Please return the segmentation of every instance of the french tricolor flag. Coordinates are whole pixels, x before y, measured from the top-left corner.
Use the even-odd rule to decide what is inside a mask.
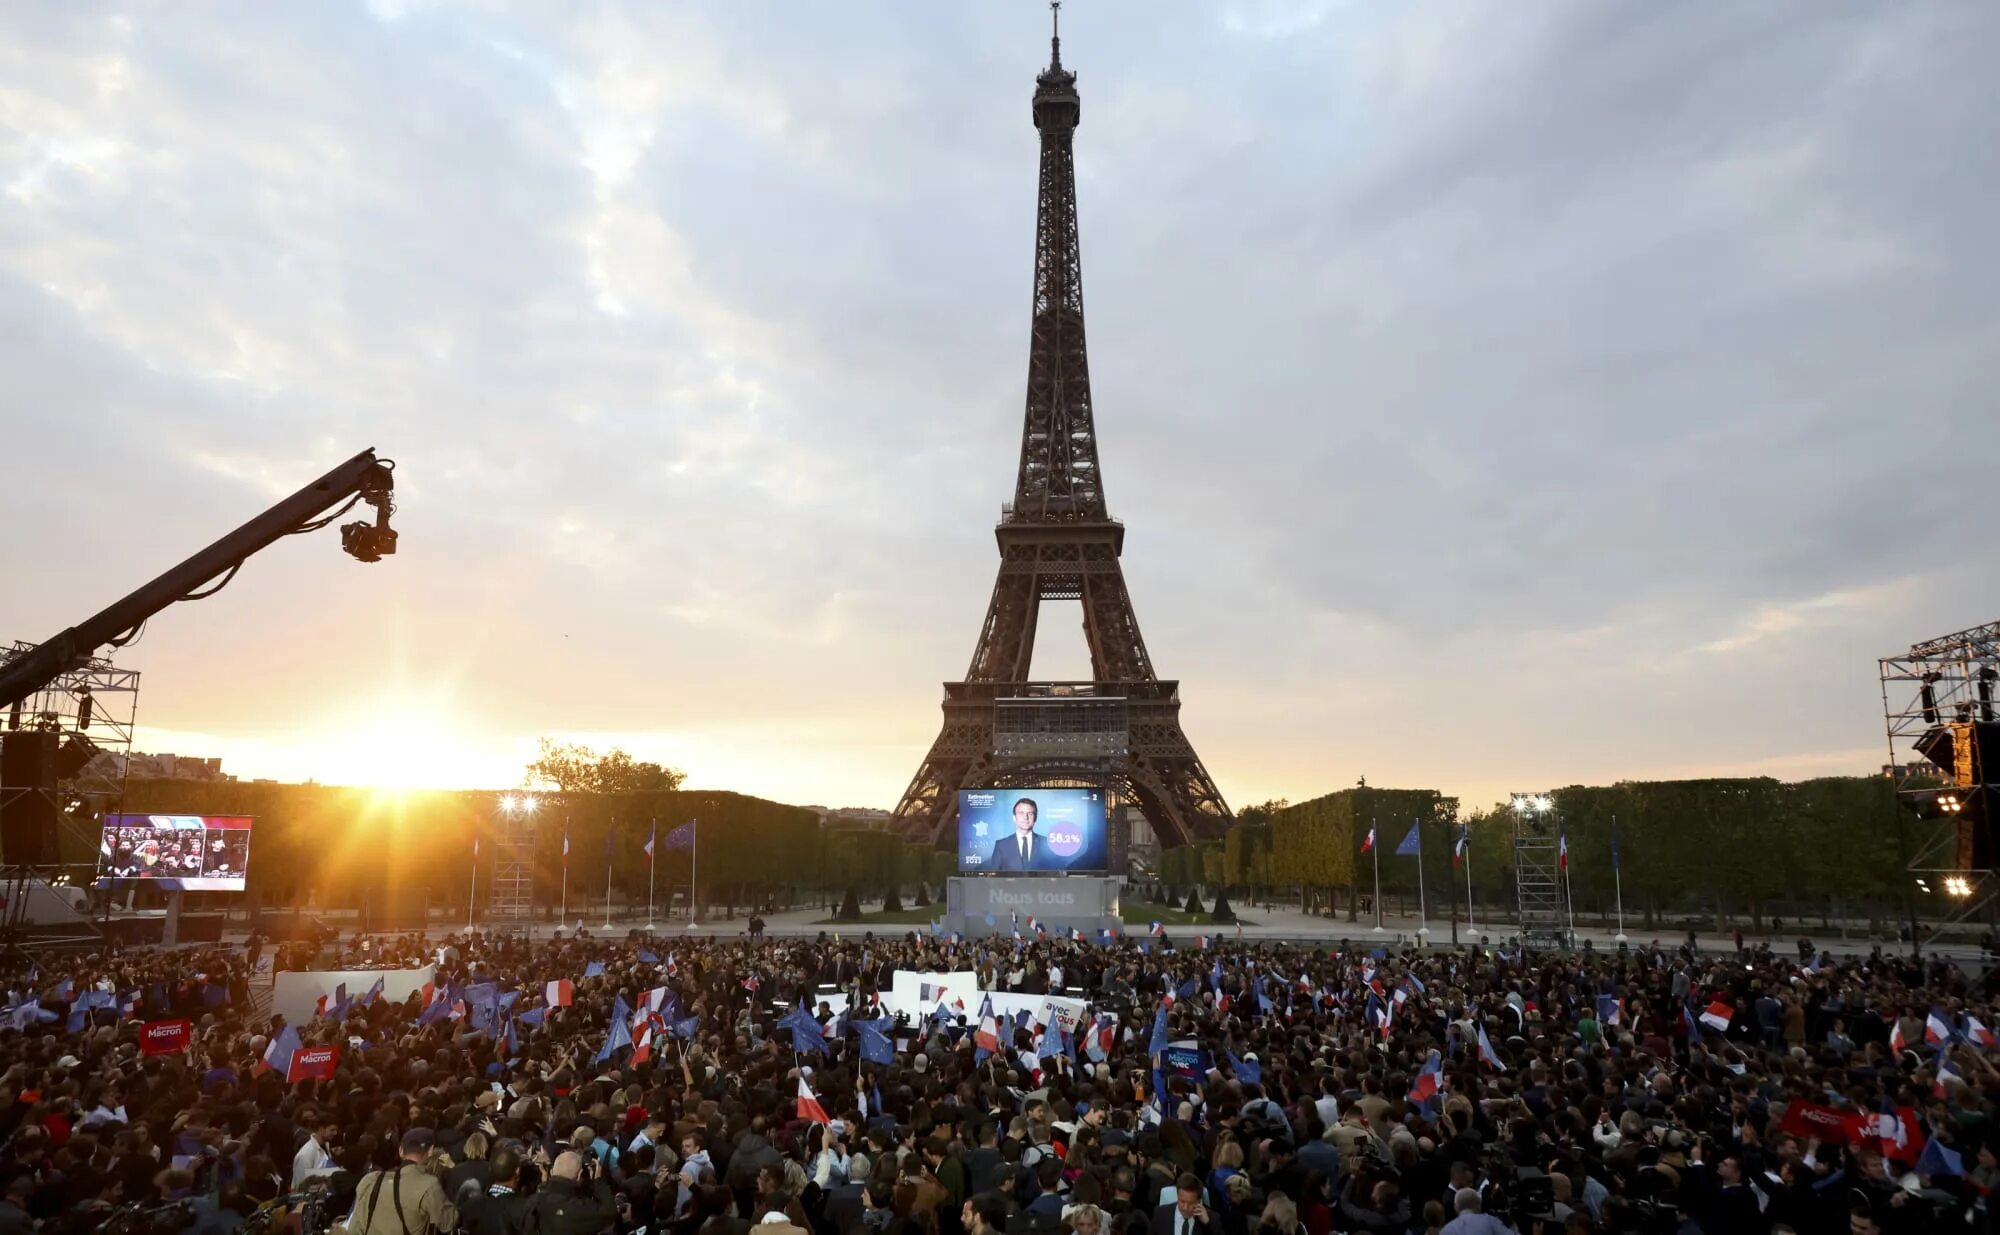
[[[1366,855],[1374,846],[1376,842],[1376,830],[1374,826],[1371,826],[1363,841],[1359,852]]]
[[[559,979],[547,982],[545,988],[545,1002],[550,1007],[567,1007],[573,1004],[573,982],[568,979]]]
[[[1892,1018],[1892,1027],[1889,1039],[1889,1044],[1892,1052],[1899,1054],[1906,1049],[1908,1042],[1903,1032],[1900,1015]]]
[[[1477,1024],[1476,1029],[1476,1039],[1478,1058],[1502,1073],[1507,1068],[1491,1044],[1483,1024]]]
[[[797,1118],[830,1125],[831,1120],[801,1075],[798,1083]]]
[[[1559,833],[1559,841],[1558,864],[1560,870],[1567,871],[1569,858],[1565,831]]]
[[[1163,936],[1165,932],[1164,925],[1159,921],[1155,920],[1150,923],[1150,934],[1156,937]]]
[[[1945,1098],[1950,1096],[1947,1090],[1947,1082],[1964,1083],[1961,1075],[1947,1060],[1940,1058],[1938,1061],[1937,1072],[1933,1088],[1934,1095],[1940,1098]]]
[[[1735,1010],[1730,1004],[1718,999],[1711,1002],[1708,1008],[1700,1014],[1699,1020],[1719,1032],[1726,1032],[1733,1020]]]
[[[649,864],[653,862],[655,853],[657,832],[657,823],[655,819],[652,823],[648,838],[643,847],[643,851]]]
[[[1975,1017],[1967,1013],[1965,1035],[1968,1040],[1980,1047],[1990,1049],[2000,1044],[1994,1033]]]
[[[1925,1027],[1925,1040],[1928,1045],[1937,1045],[1949,1042],[1953,1036],[1952,1030],[1938,1011],[1934,1007],[1928,1014]]]

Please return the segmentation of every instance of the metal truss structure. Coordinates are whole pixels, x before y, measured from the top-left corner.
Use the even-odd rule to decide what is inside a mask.
[[[1571,909],[1560,863],[1561,828],[1559,818],[1551,798],[1546,794],[1514,793],[1510,802],[1514,819],[1513,860],[1517,901],[1518,928],[1523,940],[1531,945],[1562,947],[1571,940]]]
[[[1041,146],[1033,308],[1025,417],[1016,489],[995,530],[1002,564],[965,680],[945,684],[943,728],[896,808],[896,825],[907,837],[952,846],[959,788],[1086,784],[1137,806],[1162,844],[1171,846],[1219,836],[1233,817],[1180,725],[1178,683],[1156,677],[1121,571],[1124,526],[1109,516],[1097,450],[1085,338],[1073,149],[1080,108],[1074,73],[1063,69],[1056,37],[1049,67],[1038,76],[1032,111]],[[1093,677],[1090,682],[1034,682],[1030,670],[1040,603],[1052,599],[1080,600]]]
[[[534,861],[537,832],[535,812],[527,809],[506,809],[499,810],[492,833],[493,855],[488,899],[489,917],[494,920],[528,920],[534,913]]]
[[[10,813],[29,805],[54,822],[53,853],[44,860],[19,861],[19,855],[0,852],[0,929],[11,937],[22,927],[28,906],[28,893],[31,883],[87,885],[94,874],[99,838],[97,821],[105,812],[115,812],[122,803],[135,730],[140,673],[116,666],[107,658],[93,656],[77,659],[34,692],[8,706],[0,723],[0,736],[39,733],[51,735],[56,751],[54,765],[26,783],[0,783],[0,809]],[[36,644],[16,640],[0,650],[0,668],[36,650]],[[65,851],[77,860],[64,861]]]
[[[2000,860],[1995,814],[2000,807],[2000,659],[2000,621],[1917,643],[1907,653],[1881,658],[1878,664],[1892,776],[1899,805],[1898,822],[1912,876],[1941,874],[1941,889],[1956,907],[1947,920],[1964,921],[1993,906],[2000,884],[1993,876]],[[1931,829],[1913,852],[1908,850],[1907,818],[1953,825]]]

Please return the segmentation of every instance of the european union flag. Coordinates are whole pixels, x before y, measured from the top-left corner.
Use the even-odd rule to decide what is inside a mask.
[[[793,1037],[795,1054],[823,1053],[822,1028],[801,1001],[793,1012],[777,1022],[778,1028],[790,1030]]]
[[[859,1032],[861,1056],[865,1061],[886,1067],[894,1061],[895,1049],[889,1033],[895,1023],[892,1017],[882,1017],[871,1020],[854,1020],[849,1023]]]
[[[691,820],[672,829],[664,839],[664,847],[669,850],[693,850],[696,839],[696,822]]]
[[[610,1059],[617,1049],[632,1047],[632,1041],[629,1026],[624,1018],[618,1018],[613,1020],[607,1037],[607,1041],[593,1059],[593,1063],[602,1063]]]
[[[1394,852],[1399,856],[1412,856],[1420,854],[1421,843],[1419,823],[1413,822],[1412,827]]]

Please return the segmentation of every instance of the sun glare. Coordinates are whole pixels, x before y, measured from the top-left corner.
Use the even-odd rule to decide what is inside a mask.
[[[324,783],[355,785],[387,790],[488,787],[518,782],[521,769],[511,761],[511,742],[494,734],[481,737],[447,701],[396,696],[312,735],[305,757],[313,777]]]

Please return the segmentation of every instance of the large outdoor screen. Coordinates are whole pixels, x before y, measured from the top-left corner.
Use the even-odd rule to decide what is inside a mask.
[[[100,888],[139,885],[170,891],[244,891],[253,817],[126,814],[108,814],[103,817],[97,883]]]
[[[962,873],[1103,872],[1108,866],[1105,799],[1101,791],[1088,789],[974,789],[959,792],[958,866]]]

